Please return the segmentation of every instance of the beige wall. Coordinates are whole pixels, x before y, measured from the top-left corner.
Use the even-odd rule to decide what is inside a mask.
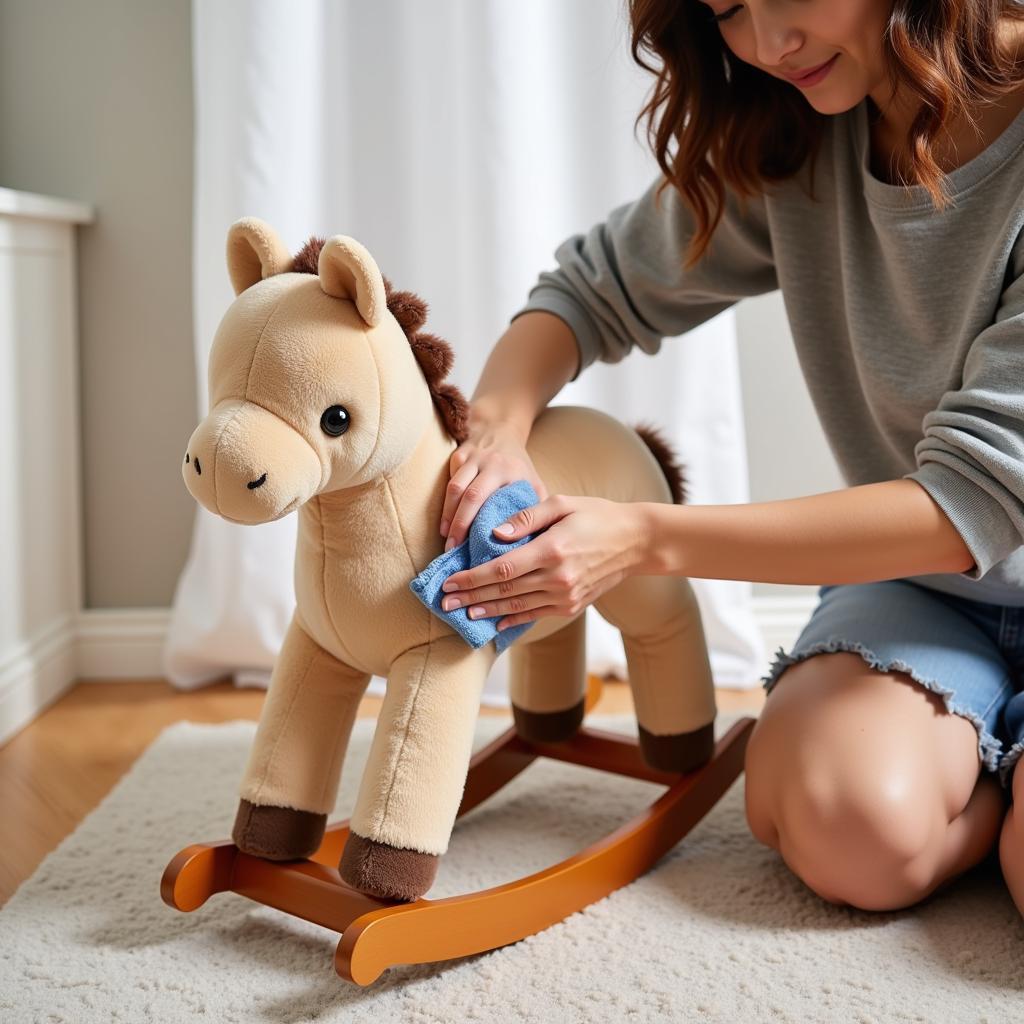
[[[86,604],[90,607],[168,606],[187,553],[195,506],[179,479],[179,459],[196,419],[190,285],[192,138],[190,0],[0,0],[0,186],[84,200],[96,206],[98,221],[80,234],[80,304]],[[842,487],[823,438],[796,362],[779,294],[741,303],[738,316],[752,501],[772,500]],[[803,592],[807,589],[755,583],[755,594]]]
[[[86,603],[88,607],[168,606],[187,550],[195,504],[181,484],[178,462],[196,417],[191,322],[190,268],[192,135],[190,0],[0,0],[0,186],[87,201],[96,207],[97,221],[80,232],[79,289]],[[60,408],[43,408],[39,415],[60,417]]]

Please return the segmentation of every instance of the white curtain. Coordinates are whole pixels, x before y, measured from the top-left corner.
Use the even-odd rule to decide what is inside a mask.
[[[634,122],[651,82],[629,58],[625,0],[522,0],[515,4],[476,0],[379,0],[373,4],[327,0],[193,0],[193,53],[195,108],[194,293],[198,415],[207,414],[206,365],[214,329],[233,298],[224,263],[225,232],[235,219],[252,214],[271,222],[294,252],[312,234],[346,233],[361,240],[396,286],[418,292],[432,307],[427,327],[452,343],[457,359],[451,378],[469,397],[490,350],[562,239],[601,220],[611,208],[642,193],[657,169]],[[230,524],[197,507],[191,551],[177,588],[165,656],[165,674],[177,686],[188,689],[229,675],[240,685],[265,685],[294,605],[292,574],[296,516],[255,528]],[[731,310],[679,340],[667,341],[656,358],[637,352],[618,365],[595,364],[560,393],[555,403],[594,405],[629,423],[653,419],[675,443],[687,468],[691,503],[723,504],[749,501],[734,321]],[[693,580],[704,620],[717,685],[754,686],[765,656],[746,581]],[[626,675],[622,647],[617,632],[588,609],[589,670]],[[484,691],[487,704],[505,705],[506,658],[499,658]],[[383,680],[373,679],[370,692],[382,692]]]

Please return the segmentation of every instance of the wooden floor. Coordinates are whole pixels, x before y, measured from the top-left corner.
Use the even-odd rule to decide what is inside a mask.
[[[5,837],[0,853],[0,907],[51,849],[55,848],[102,799],[136,759],[164,728],[180,720],[211,722],[258,718],[265,694],[263,689],[239,689],[227,680],[191,692],[178,690],[162,680],[79,683],[0,749],[0,801],[5,821]],[[719,712],[743,711],[756,715],[764,702],[764,691],[759,687],[749,690],[715,690]],[[618,680],[606,680],[595,714],[629,713],[633,709],[628,685]],[[359,717],[376,717],[382,699],[366,697],[360,705]],[[481,708],[481,715],[511,716],[505,709]]]

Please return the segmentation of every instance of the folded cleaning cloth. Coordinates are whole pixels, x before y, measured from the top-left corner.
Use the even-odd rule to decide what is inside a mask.
[[[466,540],[433,560],[409,584],[410,588],[431,611],[460,633],[471,647],[479,648],[493,639],[499,654],[532,625],[532,621],[498,630],[497,623],[503,616],[475,619],[468,618],[466,606],[447,611],[440,606],[447,594],[441,590],[444,583],[452,574],[479,565],[534,538],[537,532],[512,541],[504,541],[493,535],[492,530],[518,511],[539,503],[539,497],[528,480],[519,480],[498,489],[484,502],[470,526]]]

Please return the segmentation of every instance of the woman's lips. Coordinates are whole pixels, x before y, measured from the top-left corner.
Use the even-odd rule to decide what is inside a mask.
[[[794,75],[786,74],[787,79],[799,85],[807,85],[814,84],[824,78],[839,55],[837,54],[827,61],[817,67],[809,70],[801,75]]]

